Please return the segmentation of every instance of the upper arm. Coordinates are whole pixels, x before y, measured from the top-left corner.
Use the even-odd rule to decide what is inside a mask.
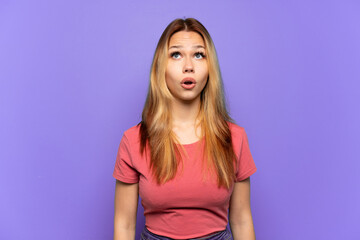
[[[114,206],[115,212],[114,217],[117,227],[127,228],[127,229],[131,228],[135,228],[138,204],[139,184],[137,183],[131,183],[133,184],[126,183],[116,180],[115,193],[115,197]]]
[[[230,199],[229,212],[229,219],[230,223],[236,224],[240,224],[247,221],[252,220],[250,202],[250,177],[249,177],[244,180],[239,182],[235,182],[233,192]]]

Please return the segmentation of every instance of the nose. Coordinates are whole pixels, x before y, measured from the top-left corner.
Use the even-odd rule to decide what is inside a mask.
[[[184,67],[183,72],[194,72],[194,67],[192,62],[191,59],[185,59]]]

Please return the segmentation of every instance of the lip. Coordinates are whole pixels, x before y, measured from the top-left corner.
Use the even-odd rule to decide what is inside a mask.
[[[181,84],[183,84],[187,81],[190,81],[194,84],[196,84],[196,80],[195,79],[190,77],[188,77],[184,78],[181,82]]]
[[[181,82],[181,86],[185,89],[190,90],[194,88],[196,84],[196,80],[190,77],[186,77],[188,78],[184,78]],[[185,82],[191,82],[191,84],[185,84]]]

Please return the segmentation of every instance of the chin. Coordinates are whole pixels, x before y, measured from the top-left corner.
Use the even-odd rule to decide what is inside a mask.
[[[186,97],[178,98],[180,101],[189,102],[191,102],[197,99],[199,96],[194,96],[190,97]]]

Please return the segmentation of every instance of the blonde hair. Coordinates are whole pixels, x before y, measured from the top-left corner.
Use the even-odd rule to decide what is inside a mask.
[[[198,33],[203,38],[207,55],[207,61],[209,72],[208,80],[200,96],[201,101],[198,116],[199,122],[205,142],[202,163],[207,159],[206,167],[208,171],[216,171],[218,187],[223,186],[229,189],[235,178],[235,174],[236,156],[233,149],[231,135],[228,122],[234,122],[227,112],[221,75],[217,58],[215,47],[209,33],[203,25],[197,20],[193,18],[181,19],[179,18],[172,21],[165,29],[160,38],[155,51],[151,68],[148,92],[142,115],[142,121],[137,125],[140,125],[140,135],[141,140],[140,149],[141,155],[147,147],[150,149],[150,167],[154,177],[158,184],[164,183],[174,178],[176,175],[179,163],[182,162],[180,151],[186,152],[172,130],[171,102],[173,97],[166,84],[165,77],[168,55],[168,46],[171,36],[175,33],[181,31],[192,31]]]

